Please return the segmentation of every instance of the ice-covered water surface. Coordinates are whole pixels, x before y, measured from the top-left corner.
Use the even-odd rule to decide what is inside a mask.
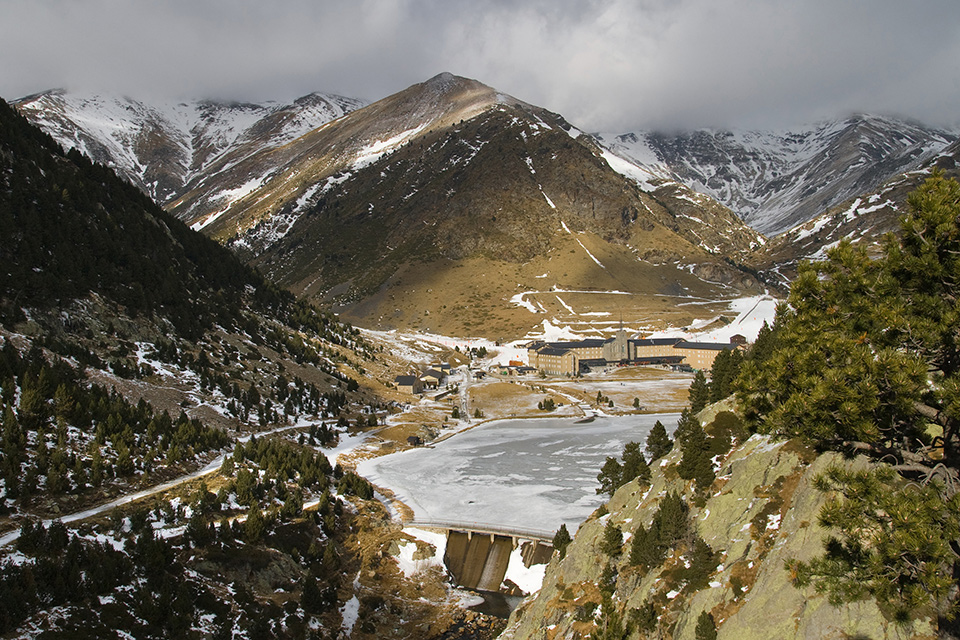
[[[393,490],[399,498],[413,509],[417,519],[472,522],[554,531],[563,523],[572,532],[607,498],[596,494],[598,472],[607,456],[619,456],[628,441],[644,443],[651,428],[659,419],[670,433],[675,429],[679,414],[651,414],[597,418],[590,423],[579,423],[573,418],[524,419],[495,421],[464,432],[428,448],[419,448],[361,462],[357,470],[377,485]]]

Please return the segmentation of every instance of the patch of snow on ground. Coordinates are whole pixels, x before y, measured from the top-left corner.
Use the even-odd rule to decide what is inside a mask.
[[[524,292],[514,295],[510,300],[511,303],[527,309],[532,313],[543,313],[543,310],[536,307],[530,302],[526,300],[525,296],[529,295],[537,292]]]
[[[212,196],[209,200],[226,200],[230,203],[243,198],[251,193],[263,184],[265,177],[261,176],[250,180],[236,188],[224,190]]]
[[[797,231],[794,241],[799,242],[809,237],[814,235],[823,229],[830,220],[830,218],[823,216],[815,221],[809,228],[802,228]],[[849,210],[843,215],[850,215],[851,213],[856,211],[857,207],[861,204],[861,200],[858,198],[851,206]]]
[[[723,327],[703,332],[696,331],[697,322],[692,323],[694,330],[676,329],[669,329],[656,332],[651,334],[650,338],[677,337],[692,341],[707,342],[728,342],[733,335],[742,335],[750,342],[754,341],[765,321],[769,326],[773,324],[776,308],[779,301],[769,295],[764,295],[734,299],[730,301],[730,310],[737,313],[737,318]]]
[[[522,553],[523,544],[519,544],[512,552],[509,560],[506,574],[504,580],[509,580],[518,586],[524,593],[528,595],[540,590],[544,577],[546,569],[546,564],[535,564],[528,568],[524,564]]]
[[[414,527],[404,527],[403,532],[421,541],[431,545],[436,549],[435,557],[442,559],[445,553],[446,541],[446,535],[435,531],[431,531]]]
[[[343,626],[346,631],[348,636],[351,634],[359,616],[360,602],[357,596],[355,595],[348,601],[347,601],[341,609],[341,615],[343,622]]]
[[[816,262],[827,260],[829,251],[839,245],[842,240],[837,240],[819,248],[817,251],[807,257],[808,260]]]
[[[428,123],[424,123],[419,126],[402,132],[386,140],[380,141],[376,141],[362,148],[358,153],[353,163],[353,167],[359,169],[367,166],[377,161],[382,157],[395,150],[426,127]]]
[[[619,156],[608,150],[604,149],[602,156],[611,168],[618,173],[637,183],[639,187],[645,191],[654,191],[658,188],[659,184],[662,179],[651,172]]]
[[[781,514],[776,512],[775,514],[771,514],[768,518],[766,526],[766,530],[778,530],[780,526],[781,518]]]
[[[607,268],[588,250],[578,237],[576,240],[591,259],[598,265],[605,270]]]
[[[553,202],[546,194],[543,190],[541,185],[540,190],[540,191],[547,203],[552,209],[556,209],[557,208]]]
[[[418,549],[416,542],[408,541],[399,542],[400,552],[396,558],[399,568],[407,578],[412,578],[432,566],[442,566],[442,562],[436,555],[421,559],[413,559]],[[443,558],[441,554],[439,558]]]
[[[550,320],[546,319],[541,322],[542,327],[542,331],[538,333],[528,333],[525,339],[534,339],[538,338],[548,342],[553,342],[565,340],[578,340],[583,337],[573,332],[569,325],[564,327],[554,325]]]
[[[573,308],[571,307],[557,295],[556,298],[563,307],[572,315],[577,315]]]

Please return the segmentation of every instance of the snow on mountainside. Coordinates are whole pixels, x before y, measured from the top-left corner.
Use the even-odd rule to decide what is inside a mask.
[[[450,126],[456,122],[469,119],[499,103],[518,102],[478,82],[456,77],[446,73],[350,113],[335,122],[308,132],[290,144],[237,150],[223,156],[210,166],[205,179],[193,181],[169,207],[173,213],[196,228],[220,239],[232,239],[244,234],[256,225],[261,225],[255,244],[262,240],[272,241],[283,237],[300,215],[314,205],[332,187],[345,181],[355,173],[436,129]]]
[[[316,93],[302,97],[289,104],[271,102],[259,104],[206,101],[184,102],[160,101],[145,102],[125,97],[59,90],[53,90],[24,98],[14,103],[23,115],[49,133],[65,148],[76,148],[93,159],[111,167],[163,205],[178,196],[187,184],[204,175],[215,162],[234,150],[278,146],[302,136],[309,131],[364,105],[360,100]]]
[[[624,173],[641,183],[675,181],[714,198],[734,211],[752,227],[769,236],[781,233],[812,218],[830,208],[877,187],[897,174],[916,169],[958,139],[958,132],[937,129],[897,119],[867,115],[857,115],[792,131],[777,132],[700,130],[670,134],[651,132],[597,135],[596,139],[613,154],[633,165]]]

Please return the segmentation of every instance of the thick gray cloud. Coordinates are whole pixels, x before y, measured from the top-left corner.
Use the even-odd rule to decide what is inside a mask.
[[[933,124],[960,123],[960,5],[956,0],[667,0],[472,0],[278,0],[268,3],[257,0],[0,0],[0,96],[10,99],[53,87],[88,89],[148,97],[211,97],[255,100],[292,98],[316,90],[375,100],[443,71],[475,78],[523,100],[557,111],[586,130],[623,131],[636,128],[722,126],[761,127],[785,126],[858,111],[900,114]]]

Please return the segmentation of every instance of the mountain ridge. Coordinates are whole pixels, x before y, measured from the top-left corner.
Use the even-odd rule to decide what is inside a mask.
[[[765,241],[722,205],[675,182],[643,189],[610,167],[612,156],[561,116],[499,92],[477,81],[445,73],[325,123],[282,145],[256,143],[230,147],[205,164],[207,173],[193,177],[165,207],[187,223],[231,247],[283,285],[335,304],[356,323],[394,316],[396,309],[382,308],[392,296],[413,302],[413,293],[441,285],[419,287],[401,275],[413,269],[432,282],[444,282],[440,298],[455,299],[463,287],[508,301],[519,291],[539,290],[544,275],[556,286],[575,289],[625,289],[635,296],[631,303],[649,307],[651,297],[666,293],[714,299],[759,292],[752,276],[734,265]],[[449,271],[464,262],[480,258],[497,262],[510,285],[485,278],[482,267],[466,281],[449,277]],[[532,328],[516,318],[499,325],[496,335],[524,334]],[[385,293],[375,311],[351,317],[352,309],[368,308],[362,297]],[[442,317],[445,304],[440,300],[421,303],[420,314]],[[534,258],[554,264],[535,273],[525,265]],[[556,259],[558,246],[569,246],[572,258]],[[618,265],[616,279],[597,256]]]

